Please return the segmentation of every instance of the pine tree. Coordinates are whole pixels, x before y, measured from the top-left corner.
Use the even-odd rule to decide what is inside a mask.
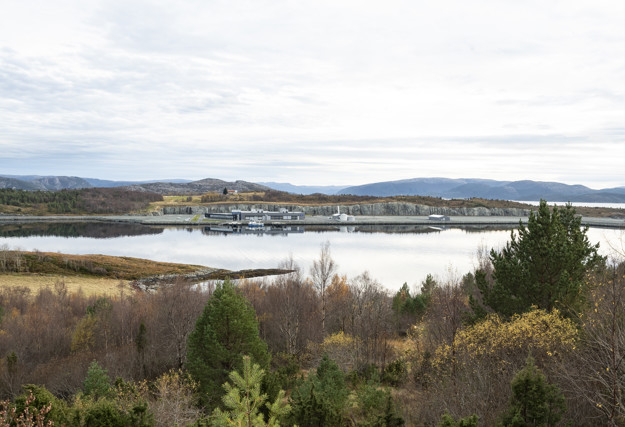
[[[223,385],[226,393],[222,400],[227,410],[223,411],[219,408],[215,409],[211,421],[214,426],[268,426],[279,427],[279,418],[284,417],[290,409],[289,405],[285,403],[284,391],[280,390],[274,403],[265,403],[270,413],[267,421],[259,411],[267,399],[267,394],[261,394],[261,384],[264,376],[264,372],[257,363],[253,365],[249,356],[244,356],[242,372],[232,371],[229,376],[230,381]]]
[[[537,214],[531,213],[526,227],[521,223],[518,232],[518,237],[512,231],[511,239],[500,253],[492,249],[490,256],[494,269],[494,282],[491,286],[486,280],[477,280],[476,283],[482,295],[484,304],[491,307],[495,311],[506,316],[529,311],[534,306],[548,311],[557,307],[563,314],[567,315],[583,306],[586,291],[585,275],[588,270],[603,264],[604,260],[598,253],[598,245],[591,245],[586,235],[588,227],[581,228],[581,218],[575,215],[575,209],[569,204],[563,209],[559,209],[555,206],[550,210],[545,200],[541,200]]]
[[[243,355],[249,355],[253,363],[257,364],[263,369],[268,369],[270,358],[266,344],[259,336],[258,324],[254,310],[246,299],[238,293],[231,282],[227,281],[218,286],[204,308],[203,314],[198,318],[194,331],[189,334],[187,356],[187,368],[194,379],[198,381],[202,404],[212,408],[218,406],[224,393],[222,385],[228,380],[229,372],[242,369]]]

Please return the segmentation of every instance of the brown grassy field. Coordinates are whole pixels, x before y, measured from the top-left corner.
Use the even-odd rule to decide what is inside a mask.
[[[77,276],[49,275],[39,275],[26,273],[16,274],[4,274],[0,275],[0,287],[24,287],[30,289],[31,294],[37,293],[40,289],[49,288],[55,289],[54,286],[62,282],[70,293],[75,293],[81,291],[87,295],[115,295],[122,291],[127,292],[132,292],[133,288],[129,285],[129,281],[119,280],[114,279]]]
[[[44,252],[21,252],[25,265],[24,270],[29,273],[74,276],[87,276],[119,280],[134,280],[156,275],[190,273],[207,268],[203,266],[160,262],[137,258],[100,255],[75,255]]]
[[[74,255],[57,253],[2,251],[2,258],[9,261],[6,263],[15,265],[15,260],[19,258],[19,267],[0,274],[0,287],[28,287],[33,293],[44,287],[54,287],[56,283],[62,282],[72,293],[81,289],[86,294],[117,294],[122,290],[127,291],[131,290],[130,282],[134,280],[158,275],[191,273],[207,268],[202,266],[168,263],[128,257],[119,257],[100,255]]]
[[[274,269],[257,269],[234,271],[219,269],[214,269],[204,266],[160,262],[136,258],[99,255],[76,255],[42,252],[27,252],[0,250],[0,264],[3,268],[0,278],[0,286],[27,287],[33,292],[46,287],[54,287],[56,283],[61,282],[72,292],[80,289],[87,294],[97,293],[114,294],[124,291],[134,289],[131,285],[132,281],[149,282],[155,284],[171,281],[170,277],[164,279],[159,276],[184,275],[193,274],[199,280],[218,280],[259,277],[286,273],[290,270]]]

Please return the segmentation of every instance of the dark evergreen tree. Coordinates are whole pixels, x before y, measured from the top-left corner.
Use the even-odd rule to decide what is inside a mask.
[[[548,383],[544,375],[537,369],[532,358],[528,357],[525,367],[517,373],[511,384],[513,394],[511,399],[509,408],[504,414],[499,425],[504,426],[554,426],[559,422],[565,410],[565,401],[563,395],[556,385]]]
[[[389,390],[381,387],[373,381],[358,388],[356,395],[361,420],[356,425],[363,427],[400,427],[406,425],[403,419],[398,413]]]
[[[345,383],[345,376],[336,363],[324,355],[315,374],[300,383],[293,391],[291,397],[291,417],[290,422],[301,427],[326,426],[340,426],[345,425],[345,418],[344,413],[349,393]]]
[[[518,232],[518,238],[512,231],[511,239],[500,253],[491,249],[490,257],[494,268],[494,282],[491,284],[476,275],[476,284],[482,295],[483,303],[504,316],[508,316],[529,311],[532,306],[546,310],[559,309],[565,315],[577,310],[583,306],[586,290],[585,275],[588,270],[603,264],[604,260],[598,253],[598,245],[591,245],[586,235],[588,228],[581,228],[581,217],[576,216],[574,208],[570,204],[561,210],[555,206],[551,211],[545,200],[541,200],[537,214],[531,213],[526,227],[521,222]]]
[[[242,359],[244,355],[250,355],[252,363],[259,364],[261,369],[268,370],[270,358],[266,344],[259,336],[259,330],[254,310],[246,299],[236,291],[235,287],[231,282],[227,281],[218,285],[205,307],[202,315],[198,318],[195,329],[189,334],[187,356],[187,368],[193,378],[199,382],[200,398],[201,403],[211,409],[219,405],[224,392],[222,386],[228,379],[230,371],[242,369]]]
[[[86,377],[83,384],[83,388],[84,394],[96,400],[102,397],[112,397],[113,393],[111,382],[106,369],[102,368],[95,359],[89,366]]]

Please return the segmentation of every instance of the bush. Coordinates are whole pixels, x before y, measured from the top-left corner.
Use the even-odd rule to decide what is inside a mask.
[[[58,425],[69,424],[71,417],[71,411],[63,400],[58,399],[49,391],[44,387],[33,385],[23,385],[24,393],[19,396],[15,399],[15,409],[17,414],[31,414],[35,419],[39,417],[41,421]]]
[[[404,426],[404,421],[402,417],[398,415],[390,392],[386,389],[381,388],[372,383],[359,387],[356,398],[357,398],[359,411],[358,418],[362,419],[358,423],[359,426],[377,426],[381,427]]]
[[[382,376],[382,382],[391,386],[396,387],[402,384],[406,380],[407,374],[407,369],[406,362],[401,359],[396,359],[387,365],[384,370]]]

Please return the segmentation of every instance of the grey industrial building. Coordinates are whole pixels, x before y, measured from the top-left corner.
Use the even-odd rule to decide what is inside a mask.
[[[303,221],[305,217],[304,212],[292,212],[282,208],[280,211],[270,211],[256,210],[248,211],[234,210],[229,213],[206,213],[205,216],[212,219],[221,219],[233,221]]]

